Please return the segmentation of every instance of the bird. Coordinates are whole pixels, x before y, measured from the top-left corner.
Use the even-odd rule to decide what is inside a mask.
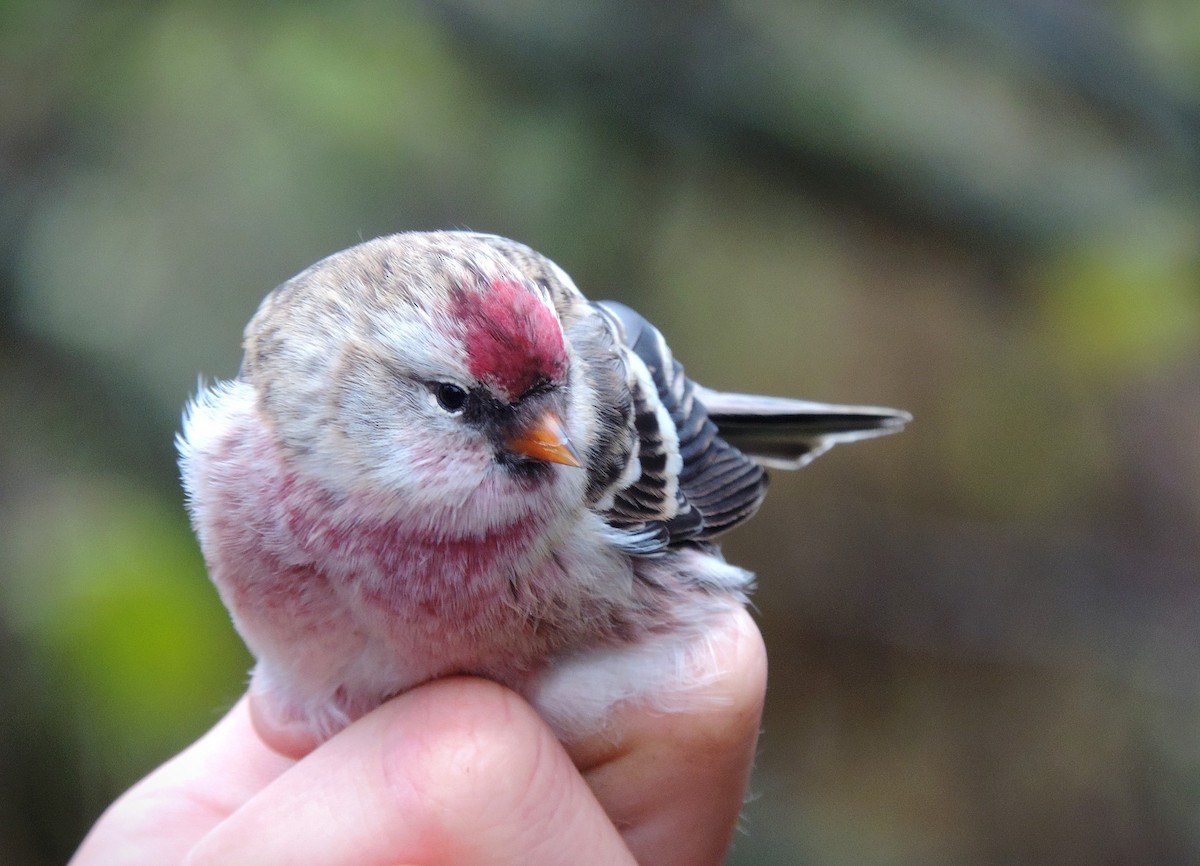
[[[723,558],[716,537],[751,517],[764,499],[768,469],[797,469],[836,444],[897,432],[911,417],[899,410],[720,392],[690,381],[656,326],[622,303],[588,301],[562,267],[524,244],[495,235],[466,231],[411,231],[366,241],[321,260],[268,293],[244,330],[243,361],[235,378],[202,386],[186,407],[177,446],[187,509],[213,583],[255,661],[249,686],[269,718],[322,742],[390,698],[431,680],[460,673],[490,678],[524,695],[563,740],[601,730],[617,705],[635,700],[669,711],[684,705],[691,683],[686,654],[719,614],[747,603],[755,576]]]

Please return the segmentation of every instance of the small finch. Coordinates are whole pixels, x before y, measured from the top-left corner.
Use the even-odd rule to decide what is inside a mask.
[[[715,392],[688,380],[657,328],[623,304],[588,301],[560,267],[524,245],[500,237],[466,232],[402,233],[364,243],[319,262],[269,293],[247,327],[239,377],[202,390],[188,407],[178,445],[189,511],[213,581],[256,661],[250,688],[269,717],[320,741],[398,693],[437,677],[466,673],[491,678],[524,694],[564,739],[599,730],[616,703],[639,700],[667,710],[683,707],[694,676],[687,655],[715,616],[745,602],[754,577],[723,560],[714,538],[754,514],[766,490],[765,468],[799,468],[834,444],[898,431],[910,416],[894,410]]]

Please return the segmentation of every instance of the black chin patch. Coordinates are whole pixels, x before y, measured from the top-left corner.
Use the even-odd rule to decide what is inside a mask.
[[[496,462],[516,481],[531,488],[543,484],[548,483],[552,476],[553,468],[549,463],[533,459],[504,450],[499,450],[496,455]]]

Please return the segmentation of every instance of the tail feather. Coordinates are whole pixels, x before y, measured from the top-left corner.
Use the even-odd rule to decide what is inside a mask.
[[[720,392],[696,385],[695,394],[719,429],[721,437],[763,466],[780,469],[799,469],[834,445],[899,432],[912,416],[903,411],[882,407],[829,404],[803,400]]]

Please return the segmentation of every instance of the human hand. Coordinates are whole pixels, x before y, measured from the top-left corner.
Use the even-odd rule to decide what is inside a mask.
[[[225,866],[277,864],[336,866],[555,864],[719,864],[723,859],[737,821],[755,748],[765,687],[766,657],[759,632],[745,610],[734,607],[711,640],[711,676],[689,712],[658,714],[633,706],[619,708],[609,729],[582,741],[562,746],[525,700],[491,681],[461,677],[432,682],[396,697],[306,755],[289,755],[296,747],[286,736],[255,722],[251,698],[243,698],[210,732],[120,797],[96,823],[70,866]]]

